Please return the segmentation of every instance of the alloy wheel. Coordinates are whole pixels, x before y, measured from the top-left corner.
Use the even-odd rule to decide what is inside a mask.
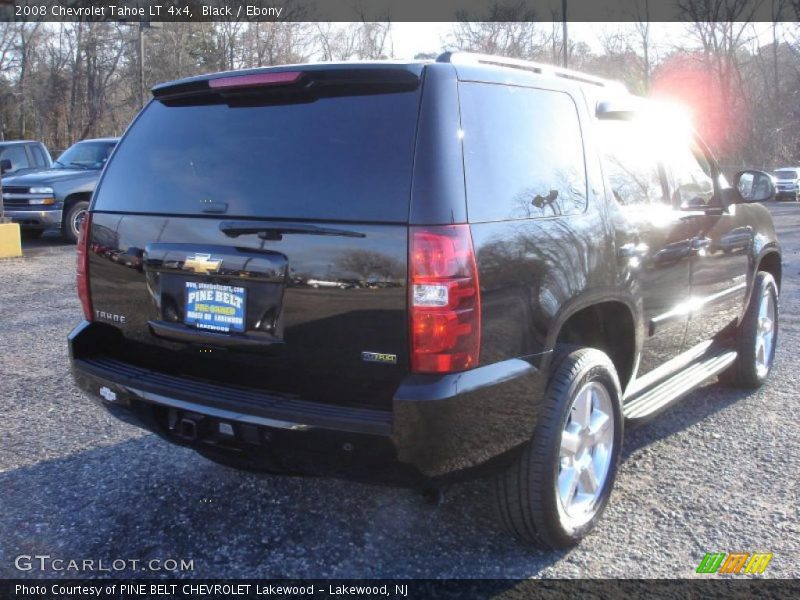
[[[87,209],[83,209],[77,211],[73,214],[71,224],[72,230],[76,238],[79,236],[82,223],[87,213]]]
[[[768,286],[765,290],[760,300],[757,321],[755,358],[756,364],[756,370],[760,378],[765,377],[771,368],[774,356],[775,340],[775,329],[776,299],[772,288]]]
[[[593,381],[585,384],[576,394],[565,426],[562,432],[559,457],[559,471],[555,489],[560,512],[564,523],[576,527],[586,524],[596,513],[610,468],[614,447],[614,423],[612,402],[608,391],[601,383]]]

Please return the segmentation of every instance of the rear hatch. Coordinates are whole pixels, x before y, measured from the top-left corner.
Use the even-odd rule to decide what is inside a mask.
[[[95,320],[114,328],[101,352],[135,365],[182,377],[258,389],[314,401],[388,409],[398,382],[408,370],[407,274],[408,218],[422,67],[394,65],[262,71],[189,81],[156,89],[156,99],[142,112],[118,146],[105,171],[94,199],[90,238],[89,277]]]

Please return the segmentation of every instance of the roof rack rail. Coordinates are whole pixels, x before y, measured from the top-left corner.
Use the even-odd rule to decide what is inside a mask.
[[[626,86],[620,82],[606,79],[548,64],[506,57],[467,52],[455,51],[442,53],[435,62],[457,64],[481,64],[501,66],[529,71],[539,74],[559,77],[596,86],[614,89],[628,93]]]

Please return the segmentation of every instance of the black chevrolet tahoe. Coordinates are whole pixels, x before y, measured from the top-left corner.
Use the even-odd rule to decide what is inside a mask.
[[[10,173],[2,179],[3,196],[6,215],[20,225],[23,235],[29,238],[39,237],[47,230],[59,231],[66,240],[75,243],[78,236],[80,225],[88,209],[92,194],[100,176],[101,171],[117,142],[118,138],[103,138],[80,141],[71,146],[48,168],[28,172]]]
[[[620,85],[575,72],[497,57],[452,53],[433,62],[320,64],[258,69],[190,78],[154,87],[154,98],[130,126],[103,173],[79,241],[77,285],[85,319],[68,337],[76,382],[116,415],[224,465],[279,474],[331,476],[433,489],[466,477],[494,476],[499,518],[519,538],[555,548],[574,544],[595,526],[611,494],[626,424],[648,419],[713,376],[746,388],[759,387],[771,371],[776,343],[782,259],[770,215],[760,203],[775,192],[767,174],[749,171],[746,187],[728,183],[708,150],[678,113],[629,95]]]

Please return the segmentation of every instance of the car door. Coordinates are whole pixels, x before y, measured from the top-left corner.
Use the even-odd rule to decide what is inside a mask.
[[[683,212],[683,220],[692,232],[691,285],[690,308],[685,347],[690,348],[730,333],[730,327],[740,316],[744,307],[749,259],[749,250],[753,242],[754,230],[746,218],[747,205],[722,206],[719,193],[720,183],[727,185],[709,154],[698,141],[671,147],[665,160],[673,203]]]
[[[600,122],[601,139],[604,174],[614,199],[615,226],[621,271],[633,294],[641,298],[643,339],[637,377],[644,375],[680,354],[684,348],[684,338],[687,321],[685,306],[690,290],[691,233],[683,219],[683,214],[670,204],[658,143],[634,122],[610,120]]]

